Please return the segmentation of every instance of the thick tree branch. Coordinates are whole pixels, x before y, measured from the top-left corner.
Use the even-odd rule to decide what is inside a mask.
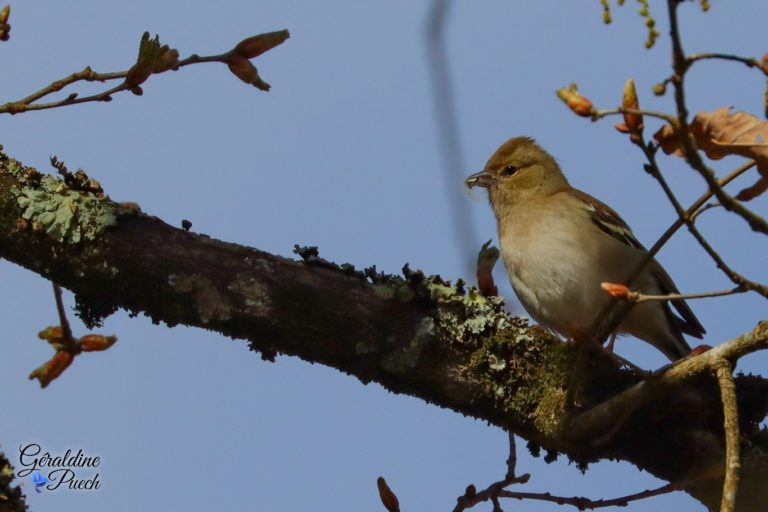
[[[134,206],[117,204],[86,190],[72,190],[56,179],[38,173],[0,155],[0,255],[75,292],[80,316],[88,323],[95,323],[118,308],[144,313],[159,323],[194,325],[247,341],[267,358],[281,353],[320,363],[382,386],[495,424],[549,450],[563,452],[581,464],[606,458],[624,459],[678,486],[709,506],[720,502],[724,459],[722,407],[715,378],[710,374],[687,378],[632,412],[607,442],[591,444],[573,435],[565,405],[566,388],[578,350],[520,319],[508,318],[498,298],[487,298],[417,272],[406,272],[406,279],[331,264],[308,252],[303,263],[178,229],[139,212]],[[768,491],[763,484],[768,476],[768,443],[758,427],[767,409],[768,381],[755,377],[736,377],[742,436],[750,442],[744,450],[738,503],[764,509],[768,503]],[[638,384],[643,376],[598,350],[587,360],[588,370],[576,398],[581,413]],[[756,330],[767,336],[765,323]]]

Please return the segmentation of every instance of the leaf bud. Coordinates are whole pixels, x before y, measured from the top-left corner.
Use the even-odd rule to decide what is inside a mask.
[[[102,351],[111,347],[117,340],[117,336],[108,336],[97,334],[89,334],[81,337],[79,341],[83,352],[98,351]]]
[[[582,95],[578,92],[576,84],[571,84],[570,86],[561,88],[557,92],[557,96],[575,113],[583,117],[589,117],[594,113],[594,109],[590,100]]]
[[[38,379],[42,388],[46,387],[54,380],[59,377],[68,366],[72,363],[74,356],[71,352],[64,350],[58,350],[51,359],[30,373],[29,380]]]

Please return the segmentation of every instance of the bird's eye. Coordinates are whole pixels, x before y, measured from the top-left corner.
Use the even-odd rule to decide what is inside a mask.
[[[517,167],[513,165],[507,165],[507,166],[503,168],[502,172],[506,175],[510,176],[514,174],[517,170]]]

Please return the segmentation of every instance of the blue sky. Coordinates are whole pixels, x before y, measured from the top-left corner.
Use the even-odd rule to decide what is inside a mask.
[[[140,35],[146,29],[185,54],[222,52],[247,35],[288,27],[292,39],[255,61],[272,90],[266,94],[237,81],[221,64],[200,65],[151,78],[141,98],[124,93],[111,102],[0,118],[0,141],[10,155],[46,171],[50,154],[98,178],[112,198],[138,202],[145,211],[175,225],[189,218],[195,231],[290,257],[293,244],[317,245],[325,258],[396,272],[405,264],[450,278],[467,277],[466,247],[496,237],[494,220],[482,192],[461,192],[462,205],[451,202],[437,136],[423,29],[429,2],[218,1],[13,2],[11,42],[0,44],[2,101],[16,99],[89,64],[99,72],[126,69],[135,58]],[[77,448],[101,457],[99,492],[60,491],[38,495],[25,483],[31,510],[244,509],[264,511],[323,510],[381,510],[375,478],[384,474],[406,510],[447,510],[469,482],[481,486],[503,476],[507,437],[500,430],[408,397],[397,396],[324,367],[281,356],[271,365],[248,351],[245,343],[200,330],[155,326],[147,319],[114,314],[101,331],[118,334],[119,342],[108,352],[81,356],[63,376],[43,391],[26,376],[52,354],[35,333],[57,320],[48,282],[4,261],[0,265],[0,317],[5,328],[0,373],[6,411],[0,444],[14,462],[19,445],[34,442],[55,453]],[[642,242],[651,245],[675,217],[657,185],[642,170],[642,155],[613,129],[614,119],[596,123],[573,116],[555,97],[555,89],[573,82],[600,107],[617,106],[625,79],[635,78],[644,107],[671,110],[671,98],[653,98],[649,88],[670,73],[666,18],[660,2],[653,5],[661,34],[656,49],[644,49],[645,30],[634,4],[614,9],[614,25],[603,26],[599,1],[512,1],[457,2],[449,16],[447,42],[465,174],[480,169],[497,146],[513,135],[530,134],[557,157],[573,184],[606,201],[624,216]],[[694,1],[680,7],[687,51],[719,51],[758,56],[765,52],[765,2],[735,0],[703,14]],[[584,475],[562,460],[550,465],[530,457],[521,442],[519,469],[534,475],[526,489],[599,498],[631,493],[659,484],[627,464],[600,463]],[[692,112],[730,105],[759,115],[765,78],[739,64],[706,63],[691,71],[689,95]],[[752,235],[744,223],[715,211],[702,216],[701,227],[735,267],[756,280],[768,281],[764,257],[768,242]],[[750,329],[765,316],[765,300],[749,295],[696,302],[693,306],[709,332],[705,342],[714,345]],[[687,233],[680,233],[658,256],[683,291],[719,290],[729,284]],[[687,204],[705,190],[702,180],[675,158],[661,158],[662,168]],[[616,351],[643,366],[658,367],[665,358],[644,343],[622,338]],[[702,507],[679,493],[633,505],[631,511]],[[475,240],[456,240],[450,214],[460,207],[470,216]],[[495,277],[514,312],[523,314],[500,267]],[[741,369],[760,373],[768,359],[763,353],[743,360]],[[563,510],[555,505],[513,503],[515,510]],[[727,158],[715,166],[725,172],[739,163]],[[765,216],[767,208],[763,197],[752,206]]]

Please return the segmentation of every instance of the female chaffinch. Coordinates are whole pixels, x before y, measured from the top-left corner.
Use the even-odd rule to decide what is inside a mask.
[[[468,187],[478,186],[486,188],[497,222],[501,250],[509,279],[520,301],[532,318],[543,326],[569,338],[574,338],[590,329],[596,317],[612,298],[601,287],[602,282],[622,283],[644,257],[646,250],[618,214],[600,201],[570,185],[553,157],[528,137],[516,137],[505,142],[490,158],[483,171],[469,176],[465,182]],[[675,315],[667,301],[648,301],[635,305],[619,324],[618,333],[631,335],[648,342],[674,361],[688,355],[691,350],[683,337],[683,332],[700,339],[706,331],[684,300],[671,300],[679,316]],[[645,294],[679,293],[671,278],[656,260],[652,260],[633,283],[633,288]]]

